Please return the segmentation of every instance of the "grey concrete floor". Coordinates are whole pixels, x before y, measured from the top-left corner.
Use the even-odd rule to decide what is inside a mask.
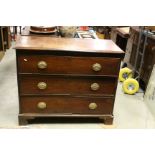
[[[16,71],[16,63],[15,50],[13,49],[9,49],[0,63],[0,128],[76,128],[83,128],[88,129],[92,128],[95,129],[114,128],[118,129],[122,128],[126,129],[131,128],[155,128],[155,120],[153,115],[151,114],[143,100],[143,93],[138,93],[135,95],[128,95],[123,93],[122,89],[122,85],[119,81],[118,84],[115,103],[114,110],[114,125],[112,126],[106,126],[102,123],[66,123],[36,124],[32,124],[25,126],[18,126],[18,95]]]

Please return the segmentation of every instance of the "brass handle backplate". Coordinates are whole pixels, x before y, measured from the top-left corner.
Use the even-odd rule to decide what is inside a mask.
[[[92,69],[97,72],[98,70],[99,72],[102,68],[101,64],[97,63],[96,63],[92,65]]]
[[[95,103],[90,103],[89,105],[89,109],[93,110],[97,108],[97,104]]]
[[[47,88],[47,84],[44,82],[39,82],[37,86],[39,89],[46,89]]]
[[[39,102],[37,105],[38,108],[41,109],[45,109],[47,106],[45,102]]]
[[[38,63],[38,67],[39,69],[43,69],[47,68],[47,63],[44,61],[39,61]]]
[[[91,83],[91,90],[94,90],[95,91],[99,89],[100,87],[101,86],[97,83],[93,83],[92,85]]]

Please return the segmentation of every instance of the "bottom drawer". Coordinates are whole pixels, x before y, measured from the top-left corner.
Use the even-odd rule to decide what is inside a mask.
[[[50,113],[55,114],[53,113],[60,114],[112,114],[113,112],[113,107],[114,99],[112,98],[91,97],[77,97],[59,96],[55,96],[51,97],[21,97],[20,100],[20,113]]]

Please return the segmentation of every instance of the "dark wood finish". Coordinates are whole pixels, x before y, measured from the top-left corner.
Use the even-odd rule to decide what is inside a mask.
[[[49,114],[45,113],[47,114],[41,113],[43,114],[39,113],[23,113],[18,115],[21,117],[26,117],[32,119],[34,119],[36,117],[74,117],[72,116],[77,117],[93,117],[91,118],[98,117],[100,119],[104,118],[103,117],[105,118],[114,117],[110,114],[93,114],[95,115],[87,114],[82,114],[84,115],[78,114],[71,114],[73,115],[69,114],[58,114],[60,113],[54,114]]]
[[[40,117],[98,117],[103,119],[105,124],[112,124],[113,112],[117,82],[121,58],[124,56],[124,52],[119,49],[112,41],[108,40],[101,41],[99,40],[63,39],[42,37],[19,37],[16,45],[17,63],[17,70],[19,97],[19,125],[27,124],[29,119]],[[39,61],[46,61],[47,65],[47,69],[38,69],[37,65]],[[92,66],[94,63],[98,63],[102,66],[101,70],[97,72],[93,71]],[[37,84],[40,82],[46,82],[47,88],[43,90],[38,89]],[[37,108],[38,102],[46,102],[46,109],[41,109]],[[98,83],[100,87],[96,91],[91,90],[91,84]],[[97,103],[97,108],[92,110],[89,106],[90,103]]]
[[[27,125],[28,123],[28,119],[24,118],[26,117],[18,116],[19,125]]]
[[[89,119],[98,118],[102,120],[104,124],[109,125],[111,125],[113,122],[113,115],[109,114],[111,115],[105,114],[107,115],[101,114],[92,114],[94,115],[90,114],[81,114],[83,115],[79,114],[55,114],[57,113],[53,114],[49,114],[39,113],[40,114],[36,113],[22,113],[24,114],[19,114],[19,125],[27,125],[29,122],[30,121],[36,118],[44,118],[45,121],[45,118],[47,122],[47,119],[49,123],[49,117],[51,122],[53,119],[56,120],[58,120],[55,118],[68,118],[66,119],[71,118],[87,118],[87,120]]]
[[[130,27],[123,27],[121,28],[116,28],[117,37],[116,38],[116,44],[124,51],[126,51],[127,42],[129,37],[129,33]]]
[[[0,28],[0,51],[4,51],[5,50],[4,47],[4,41],[3,30],[1,26]]]
[[[147,86],[152,70],[155,63],[155,35],[149,35],[148,40],[147,38],[147,43],[145,51],[144,60],[142,68],[142,71],[140,77],[141,81],[140,83],[142,88],[145,90]],[[139,31],[138,27],[131,27],[130,32],[130,42],[132,43],[128,43],[131,45],[128,48],[127,55],[124,61],[124,62],[128,64],[128,67],[132,69],[135,63],[135,58],[137,50],[138,41],[139,35]],[[140,50],[142,51],[143,49],[144,39],[144,35],[142,41],[140,45]],[[141,56],[140,54],[138,57],[138,62],[140,62]],[[140,64],[141,63],[138,63],[138,67]]]
[[[118,33],[116,39],[116,43],[122,50],[126,51],[127,40],[129,39],[121,37]]]
[[[28,120],[31,120],[35,118],[34,116],[29,116],[31,115],[27,116],[24,116],[19,114],[18,119],[19,125],[27,125],[28,124]]]
[[[51,113],[56,114],[54,113],[63,114],[103,114],[107,114],[112,115],[113,105],[113,99],[111,98],[95,98],[89,97],[91,98],[83,97],[60,97],[54,96],[56,97],[21,97],[21,112],[24,113]],[[36,105],[40,102],[45,102],[47,105],[48,106],[44,109],[39,109]],[[89,109],[89,104],[91,103],[94,102],[97,104],[97,108],[92,110],[93,109]]]
[[[118,27],[120,28],[116,28],[117,33],[123,38],[129,38],[129,35],[130,27],[120,27],[122,28]]]
[[[61,52],[62,51],[72,51],[73,53],[77,51],[85,52],[85,53],[89,52],[90,54],[95,53],[100,53],[105,54],[103,53],[114,55],[112,54],[116,54],[120,57],[124,57],[124,52],[110,40],[104,40],[100,39],[92,40],[72,38],[53,38],[47,37],[25,36],[18,36],[17,38],[17,42],[15,48],[18,49],[30,49],[35,51],[38,52],[37,50],[49,50],[49,52],[52,52],[54,50]]]
[[[19,72],[22,73],[40,73],[67,74],[87,74],[100,75],[117,76],[119,69],[120,63],[120,59],[118,58],[108,58],[88,57],[75,57],[67,56],[59,57],[61,56],[43,55],[22,55],[18,57],[18,61],[20,62],[19,68]],[[47,68],[45,69],[39,69],[37,65],[39,61],[45,61],[47,64]],[[102,69],[100,71],[96,72],[92,69],[93,64],[96,64],[94,63],[99,63],[102,67]],[[115,66],[115,71],[113,68],[108,66]]]
[[[10,27],[6,26],[0,26],[0,51],[6,51],[6,49],[9,49],[11,45],[11,38],[10,31]]]
[[[104,95],[102,94],[109,95],[113,95],[115,91],[115,84],[116,80],[115,78],[99,77],[101,78],[91,77],[66,77],[66,78],[59,76],[61,77],[49,76],[30,76],[22,75],[20,79],[21,80],[20,87],[20,91],[21,95],[24,94],[41,94],[39,95],[48,94],[99,94]],[[44,82],[47,84],[47,88],[42,90],[40,90],[37,86],[39,82]],[[91,90],[91,85],[94,83],[98,83],[100,87],[98,90]]]
[[[102,119],[104,123],[104,124],[109,125],[111,125],[113,122],[113,117],[111,116],[112,117],[106,116],[108,117],[103,116],[105,117],[100,117],[100,119]]]

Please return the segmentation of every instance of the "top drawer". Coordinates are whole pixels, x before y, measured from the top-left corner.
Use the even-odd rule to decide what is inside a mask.
[[[118,74],[120,62],[120,59],[118,58],[113,58],[93,57],[81,57],[63,56],[43,55],[20,55],[17,57],[18,65],[18,72],[21,73],[34,73],[53,74],[83,74],[98,75],[117,76]]]

